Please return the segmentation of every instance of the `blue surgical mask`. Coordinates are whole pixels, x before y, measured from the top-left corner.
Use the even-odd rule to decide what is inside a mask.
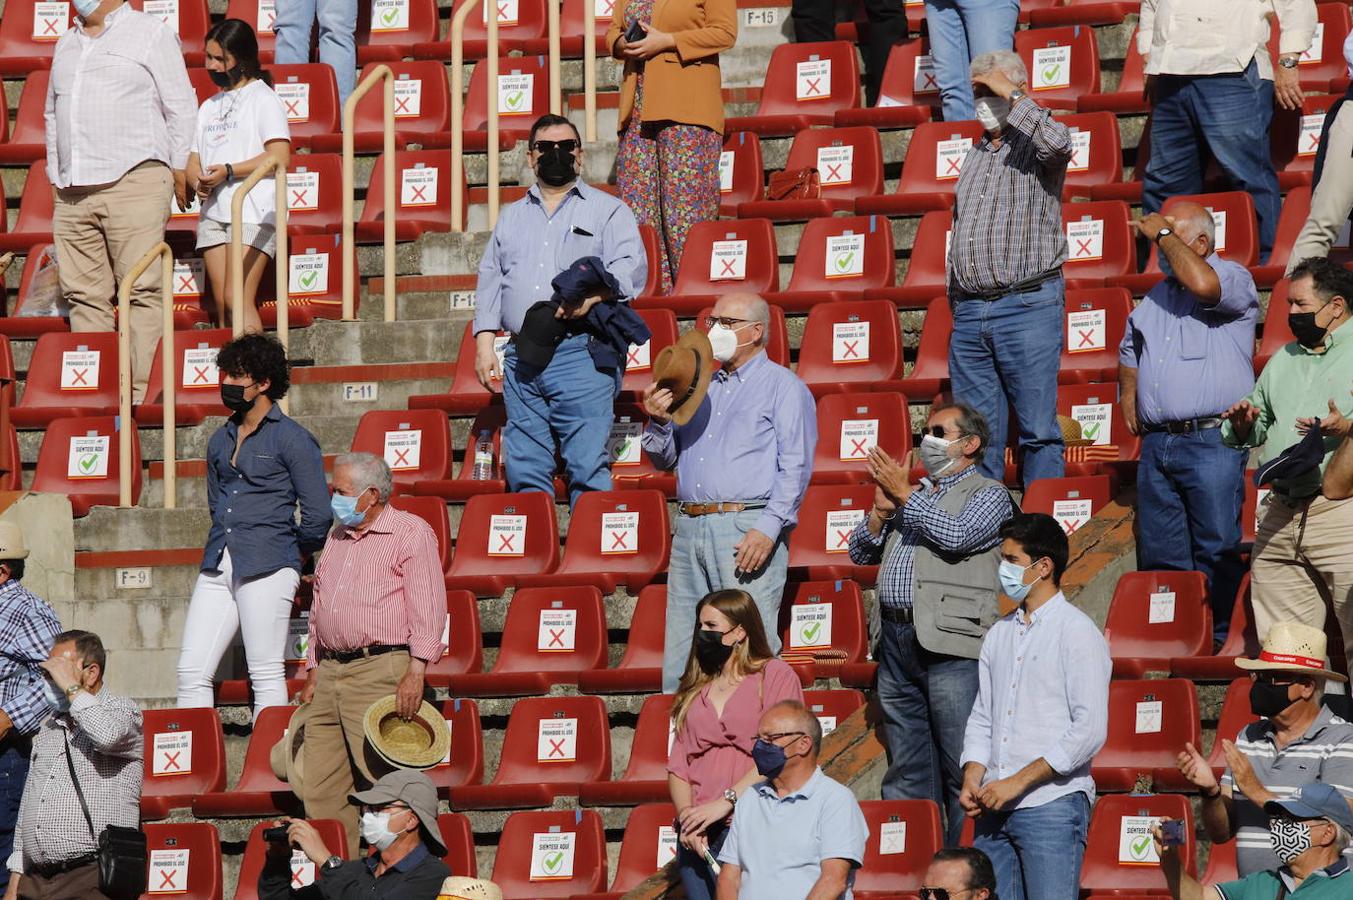
[[[102,0],[73,0],[74,7],[78,15],[83,19],[87,19],[101,4]]]
[[[1023,601],[1034,584],[1041,580],[1042,576],[1027,584],[1023,583],[1024,574],[1029,566],[1022,567],[1007,560],[1002,560],[999,566],[998,574],[1003,592],[1009,597],[1017,602]]]
[[[365,510],[358,512],[356,508],[360,494],[350,497],[336,492],[331,495],[331,508],[335,519],[343,525],[350,528],[360,526],[365,516]]]
[[[758,738],[755,742],[751,754],[758,773],[767,778],[774,778],[780,774],[787,762],[787,757],[784,749],[778,745]]]

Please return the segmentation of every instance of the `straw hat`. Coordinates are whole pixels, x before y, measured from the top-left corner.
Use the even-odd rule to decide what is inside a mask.
[[[1252,671],[1283,671],[1348,682],[1349,678],[1329,670],[1325,665],[1327,646],[1327,639],[1323,630],[1292,621],[1273,623],[1264,639],[1261,653],[1257,659],[1237,658],[1235,662],[1239,668]]]
[[[434,706],[425,700],[409,721],[402,720],[396,713],[396,696],[391,694],[370,704],[364,716],[365,738],[378,756],[394,767],[419,770],[431,768],[441,763],[449,751],[451,735],[445,720]]]
[[[310,704],[304,704],[296,708],[282,737],[275,743],[270,752],[270,766],[275,776],[290,785],[297,796],[302,796],[304,779],[302,766],[303,756],[302,750],[305,728],[312,708]]]
[[[502,900],[502,891],[496,884],[488,880],[472,878],[461,876],[450,876],[444,880],[439,892],[438,900]]]
[[[714,369],[713,351],[707,335],[697,329],[691,329],[674,344],[664,348],[659,352],[653,364],[653,378],[656,386],[670,390],[675,397],[668,413],[675,425],[683,425],[689,422],[699,408],[707,392]]]
[[[16,523],[8,521],[0,521],[0,560],[23,559],[29,557],[29,550],[26,545],[23,532],[20,526]]]
[[[1058,414],[1057,418],[1058,424],[1062,434],[1063,442],[1066,447],[1076,447],[1093,445],[1093,440],[1084,438],[1080,422],[1072,417]]]

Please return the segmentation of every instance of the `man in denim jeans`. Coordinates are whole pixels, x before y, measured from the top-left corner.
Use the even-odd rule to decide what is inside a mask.
[[[1056,417],[1057,374],[1063,342],[1064,286],[1060,268],[1068,255],[1061,214],[1061,190],[1072,151],[1071,132],[1026,94],[1027,72],[1019,56],[1009,50],[979,55],[970,66],[978,116],[986,135],[967,152],[959,177],[948,263],[953,325],[949,362],[954,401],[974,407],[989,424],[991,439],[980,471],[995,480],[1004,480],[1009,406],[1016,412],[1025,483],[1064,475],[1063,441]]]
[[[355,87],[357,61],[355,33],[357,25],[358,0],[276,0],[273,29],[275,36],[275,60],[277,64],[300,64],[309,62],[312,31],[317,18],[319,26],[319,61],[330,66],[335,73],[339,95],[340,108]]]
[[[974,119],[974,94],[969,78],[969,66],[972,59],[986,53],[1011,49],[1019,11],[1019,0],[925,0],[925,19],[933,65],[941,99],[944,121],[948,122]]]

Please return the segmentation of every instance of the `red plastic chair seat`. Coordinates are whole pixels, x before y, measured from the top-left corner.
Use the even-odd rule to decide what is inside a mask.
[[[747,130],[766,136],[786,136],[815,125],[831,125],[838,110],[859,106],[859,69],[854,47],[843,40],[818,43],[779,44],[772,52],[758,109],[754,115],[727,118],[725,132]]]
[[[669,797],[667,774],[667,767],[672,731],[671,708],[674,699],[673,695],[655,694],[646,698],[638,716],[628,764],[623,777],[615,781],[608,779],[583,784],[579,790],[579,803],[586,806],[622,806],[660,802]]]
[[[665,631],[667,588],[665,584],[650,584],[639,592],[627,637],[625,653],[617,667],[585,670],[578,673],[578,687],[582,693],[652,693],[660,690]]]
[[[1196,692],[1192,683],[1182,679],[1159,679],[1155,680],[1115,680],[1110,683],[1108,736],[1103,747],[1092,761],[1091,772],[1099,791],[1132,791],[1139,777],[1150,776],[1157,789],[1191,791],[1196,790],[1178,770],[1174,760],[1187,741],[1199,747],[1201,735]]]
[[[456,548],[446,580],[447,587],[469,590],[482,597],[501,596],[509,586],[518,585],[528,576],[541,576],[544,583],[550,583],[548,576],[559,564],[559,539],[553,497],[539,492],[516,494],[486,494],[469,497],[462,515]]]
[[[223,790],[225,785],[225,751],[220,719],[215,709],[159,709],[143,711],[144,775],[140,802],[143,821],[165,818],[171,810],[190,807],[194,798],[203,793]]]

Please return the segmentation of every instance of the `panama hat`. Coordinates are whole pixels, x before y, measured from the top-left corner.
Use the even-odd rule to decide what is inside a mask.
[[[401,719],[396,712],[396,697],[392,694],[371,703],[364,716],[364,733],[367,741],[379,757],[394,767],[419,770],[431,768],[441,763],[449,751],[451,735],[445,720],[434,706],[424,700],[410,721]]]
[[[713,351],[707,335],[697,329],[691,329],[674,344],[660,350],[653,365],[653,378],[656,386],[672,391],[673,400],[668,412],[673,422],[678,425],[687,424],[699,408],[708,390],[714,367]]]
[[[1284,671],[1347,682],[1349,678],[1329,670],[1325,665],[1327,645],[1327,639],[1323,630],[1292,621],[1273,623],[1264,639],[1261,653],[1257,659],[1237,658],[1235,662],[1238,667],[1250,671]]]
[[[311,710],[311,704],[304,704],[295,708],[288,725],[281,738],[275,743],[270,752],[270,766],[275,776],[280,780],[288,783],[297,797],[302,796],[303,788],[303,755],[302,751],[305,729]]]
[[[459,876],[450,876],[444,880],[438,895],[438,900],[502,900],[502,891],[496,884],[488,880]]]
[[[0,521],[0,560],[23,559],[29,557],[29,550],[26,545],[22,528],[17,523],[6,521]]]

